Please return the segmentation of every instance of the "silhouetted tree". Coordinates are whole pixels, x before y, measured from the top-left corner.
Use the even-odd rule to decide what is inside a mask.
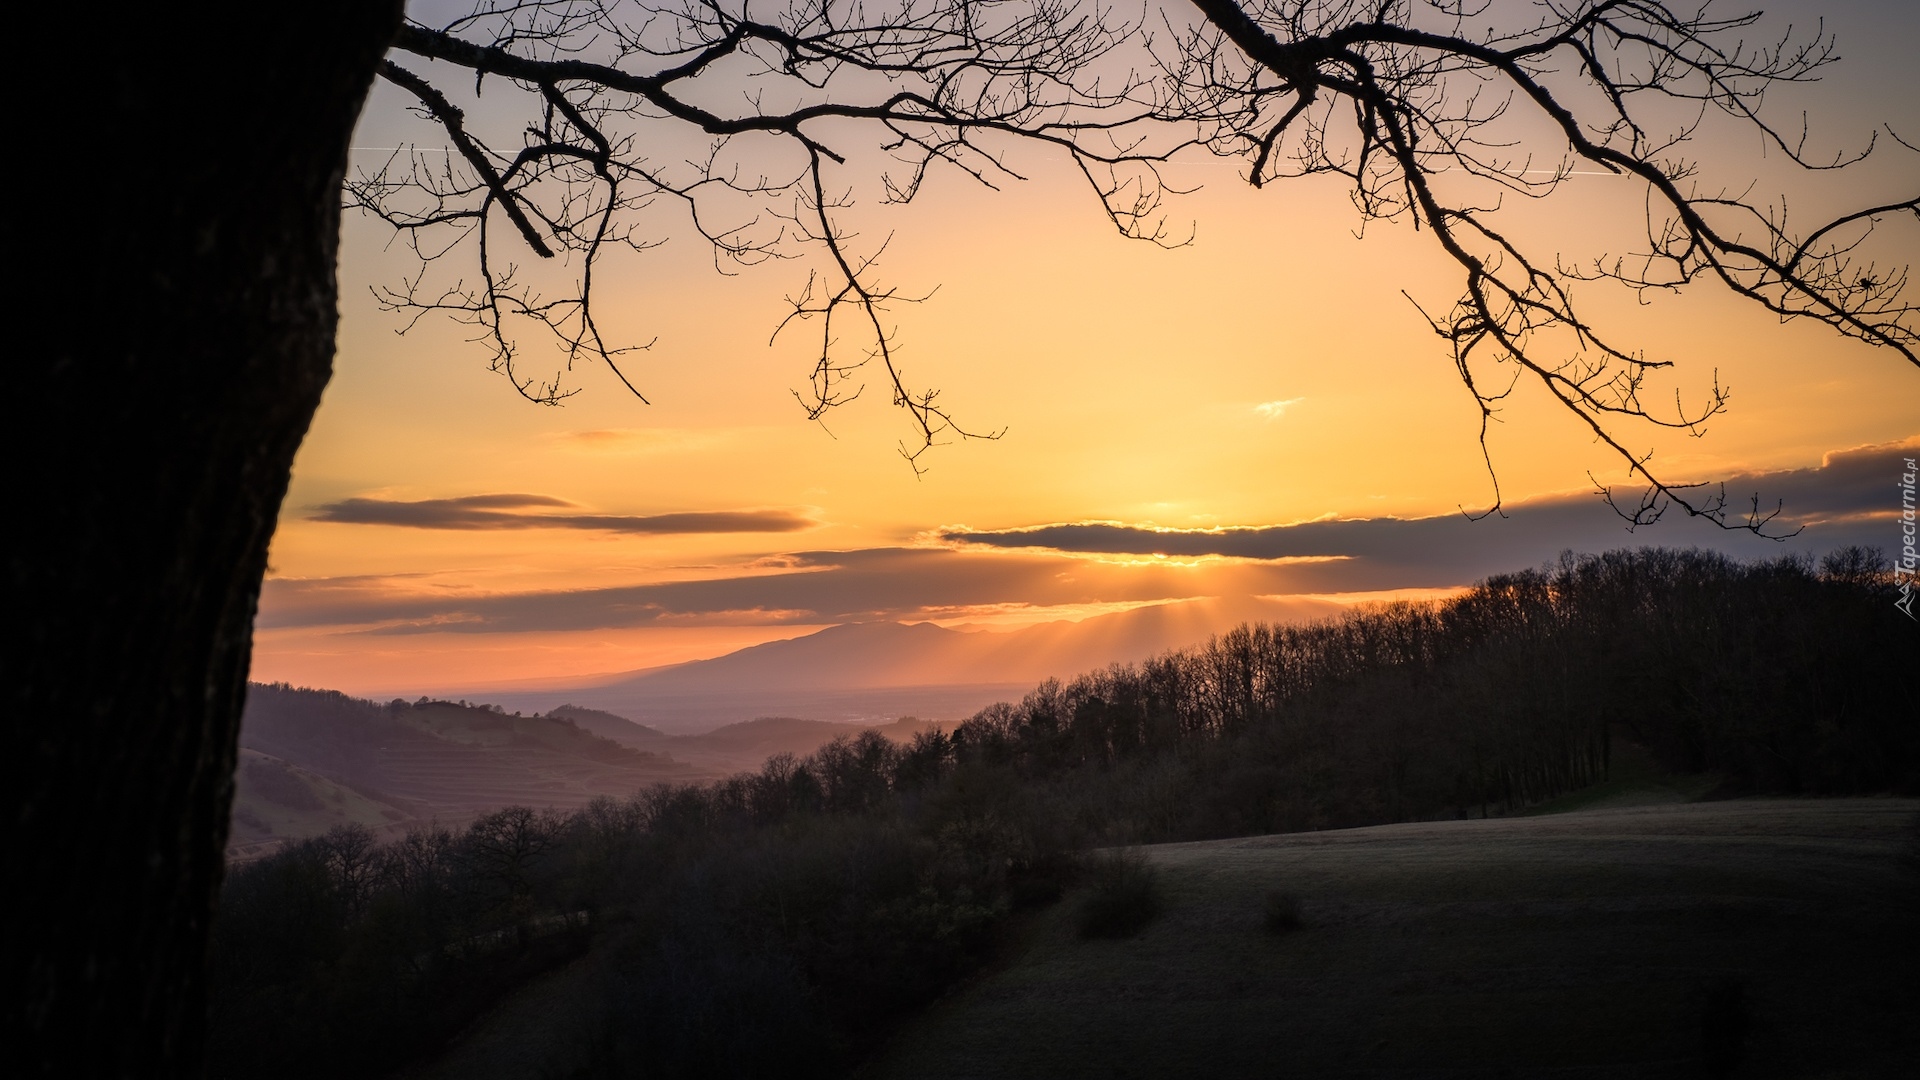
[[[560,343],[563,364],[622,356],[593,318],[593,267],[604,250],[650,243],[633,214],[670,206],[724,258],[751,261],[810,246],[823,267],[795,300],[791,319],[820,327],[811,411],[848,400],[869,357],[918,428],[910,459],[956,427],[931,390],[910,388],[895,364],[888,306],[903,299],[837,222],[849,170],[891,153],[890,195],[910,199],[932,168],[952,168],[991,183],[1017,174],[1002,155],[1019,141],[1068,155],[1123,233],[1163,243],[1161,164],[1192,146],[1241,160],[1258,185],[1289,172],[1344,176],[1363,218],[1410,218],[1433,237],[1464,276],[1461,301],[1433,322],[1484,412],[1501,396],[1482,362],[1514,365],[1624,456],[1649,488],[1623,511],[1643,521],[1671,502],[1736,526],[1724,500],[1663,483],[1621,440],[1616,421],[1695,427],[1724,404],[1718,388],[1695,410],[1656,414],[1639,396],[1656,363],[1610,340],[1573,306],[1567,283],[1586,274],[1653,288],[1707,279],[1788,318],[1809,318],[1916,359],[1906,272],[1855,257],[1875,220],[1917,213],[1904,196],[1798,231],[1757,203],[1692,192],[1689,167],[1665,159],[1689,124],[1668,125],[1642,103],[1675,101],[1755,126],[1794,162],[1806,159],[1756,111],[1767,87],[1811,77],[1834,57],[1825,40],[1752,51],[1736,45],[1751,19],[1684,13],[1656,0],[1598,0],[1536,9],[1537,22],[1502,24],[1476,8],[1395,0],[1201,0],[1147,11],[1141,24],[1068,0],[913,0],[797,3],[753,17],[743,0],[624,7],[587,1],[493,5],[438,28],[401,22],[398,3],[147,6],[77,23],[69,10],[34,4],[15,23],[16,41],[86,44],[86,66],[50,93],[3,237],[31,268],[23,304],[40,339],[16,350],[30,422],[6,425],[32,527],[9,529],[6,586],[21,633],[6,680],[18,781],[9,787],[20,877],[34,884],[6,926],[8,968],[28,990],[7,1038],[32,1075],[191,1073],[200,1041],[201,961],[220,871],[254,604],[291,463],[329,374],[335,321],[334,259],[349,132],[376,75],[408,93],[449,147],[346,182],[346,200],[465,267],[443,286],[412,278],[383,294],[395,309],[472,321],[521,392],[551,402],[567,388],[523,373],[516,319]],[[1577,163],[1638,179],[1653,205],[1646,257],[1566,270],[1494,229],[1471,185],[1544,195]],[[473,129],[450,88],[471,85],[526,102],[504,150]],[[1497,145],[1507,109],[1556,131],[1544,180]],[[515,244],[537,259],[571,257],[571,287],[547,294],[524,275]],[[1158,696],[1144,727],[1153,740],[1204,717],[1175,695]],[[839,340],[864,340],[865,357],[835,352]],[[678,166],[688,140],[710,147]]]
[[[22,999],[6,1011],[4,1045],[22,1076],[169,1076],[196,1072],[206,1012],[202,973],[225,840],[255,603],[292,460],[330,374],[336,316],[334,268],[348,136],[402,12],[389,2],[120,6],[87,12],[41,4],[16,12],[12,30],[22,50],[70,49],[83,63],[35,106],[35,168],[22,171],[0,237],[20,268],[18,304],[35,315],[12,351],[27,398],[4,434],[21,504],[36,507],[34,527],[7,529],[4,574],[12,634],[4,680],[9,733],[6,819],[17,858],[5,928],[5,970]]]
[[[522,806],[511,806],[485,815],[472,822],[457,849],[475,877],[492,893],[489,899],[506,917],[522,940],[528,936],[535,906],[534,897],[537,871],[561,836],[560,821]]]

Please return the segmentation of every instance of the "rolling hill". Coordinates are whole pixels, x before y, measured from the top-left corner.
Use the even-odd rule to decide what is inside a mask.
[[[639,750],[666,754],[704,774],[725,775],[758,769],[767,758],[783,752],[805,757],[834,738],[872,729],[897,742],[905,743],[921,732],[935,728],[938,724],[907,715],[883,724],[855,724],[788,717],[762,717],[725,725],[697,735],[671,735],[605,711],[565,705],[550,710],[546,716],[569,720],[584,729]]]
[[[1003,1080],[1135,1077],[1515,1078],[1878,1077],[1905,1075],[1920,1046],[1912,1020],[1920,1001],[1910,974],[1920,955],[1920,930],[1912,916],[1920,878],[1906,862],[1920,799],[1765,799],[1600,807],[1548,816],[1392,825],[1140,848],[1158,874],[1166,910],[1134,939],[1084,940],[1074,930],[1078,893],[1027,916],[996,962],[909,1022],[854,1075],[862,1080]],[[414,1076],[415,1080],[485,1080],[545,1072],[561,1076],[587,1057],[568,1024],[596,984],[585,961],[530,983]],[[1276,890],[1297,900],[1302,926],[1280,936],[1262,928],[1265,899]],[[1731,1055],[1734,1072],[1713,1071]]]
[[[1168,909],[1136,939],[1108,942],[1077,939],[1067,904],[1038,920],[1017,959],[930,1010],[863,1074],[868,1080],[1020,1077],[1715,1076],[1713,1057],[1735,1057],[1733,1076],[1898,1076],[1920,1048],[1912,1021],[1920,1002],[1909,974],[1920,955],[1920,928],[1911,917],[1920,881],[1897,857],[1920,802],[1890,799],[1738,801],[1599,809],[1546,817],[1399,825],[1146,848],[1163,881]],[[1261,929],[1262,900],[1273,889],[1298,898],[1303,928],[1279,937]]]
[[[434,701],[373,703],[330,691],[252,684],[240,733],[243,756],[231,852],[256,853],[284,839],[313,835],[346,822],[394,827],[433,818],[452,824],[505,804],[563,808],[582,805],[598,794],[623,795],[654,782],[699,778],[700,772],[667,756],[611,740],[559,717],[509,715],[497,707]]]
[[[451,825],[507,804],[564,809],[582,805],[597,795],[624,797],[653,783],[707,780],[757,768],[776,753],[809,754],[836,737],[873,728],[902,743],[934,725],[910,716],[872,726],[782,717],[761,717],[690,736],[671,735],[605,711],[565,704],[543,715],[508,714],[500,706],[427,700],[374,703],[331,691],[254,684],[249,687],[229,854],[240,859],[267,853],[286,840],[316,835],[349,822],[391,832],[428,819]]]
[[[432,807],[388,794],[354,787],[256,750],[242,748],[236,774],[236,787],[228,843],[229,857],[250,858],[275,850],[283,840],[320,834],[337,825],[357,824],[384,831],[400,824],[432,816]]]

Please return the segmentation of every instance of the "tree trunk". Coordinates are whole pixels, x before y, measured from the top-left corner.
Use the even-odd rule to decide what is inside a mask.
[[[40,341],[15,345],[13,410],[6,438],[24,513],[9,531],[5,575],[16,646],[7,658],[12,814],[11,911],[5,922],[7,975],[26,1006],[8,1009],[7,1055],[33,1076],[179,1076],[199,1072],[205,1019],[203,967],[221,872],[254,609],[292,460],[329,376],[336,319],[334,268],[345,147],[378,60],[399,23],[398,2],[306,3],[137,6],[137,11],[38,5],[13,32],[19,48],[58,51],[60,77],[17,87],[14,175],[25,176],[0,225],[16,275],[14,332],[29,321]]]

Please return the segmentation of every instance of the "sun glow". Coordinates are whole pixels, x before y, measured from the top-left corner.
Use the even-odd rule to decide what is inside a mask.
[[[1254,190],[1202,157],[1174,164],[1190,194],[1169,206],[1191,246],[1171,251],[1118,238],[1067,163],[1038,156],[1017,162],[1030,180],[996,192],[938,170],[910,205],[863,201],[846,219],[864,237],[890,236],[878,268],[886,280],[929,300],[891,311],[896,360],[972,430],[1005,434],[935,448],[919,477],[893,451],[908,431],[870,366],[861,399],[808,424],[793,401],[813,362],[802,335],[772,337],[805,270],[778,262],[722,277],[686,238],[597,268],[609,338],[652,345],[622,363],[652,404],[643,405],[593,363],[573,373],[588,390],[557,409],[532,408],[490,376],[462,328],[428,319],[403,337],[367,291],[406,272],[378,224],[349,214],[344,231],[338,371],[299,459],[275,541],[254,673],[352,687],[431,686],[624,670],[694,658],[849,620],[890,619],[997,628],[1126,613],[1202,598],[1302,597],[1333,603],[1447,596],[1480,574],[1538,564],[1566,548],[1709,542],[1768,556],[1771,544],[1685,531],[1627,533],[1604,514],[1572,524],[1593,484],[1626,480],[1623,462],[1532,387],[1501,401],[1481,447],[1482,419],[1424,310],[1445,312],[1460,284],[1424,234],[1378,222],[1361,238],[1342,187],[1321,177]],[[1883,353],[1708,291],[1636,294],[1593,284],[1583,294],[1596,318],[1675,365],[1644,393],[1694,399],[1718,381],[1737,393],[1707,435],[1636,430],[1631,447],[1687,480],[1800,475],[1833,451],[1912,439],[1913,372]],[[1551,201],[1512,208],[1513,225],[1570,253],[1618,253],[1643,243],[1639,198],[1613,177],[1574,175]],[[1920,100],[1881,92],[1908,58],[1857,20],[1836,22],[1850,60],[1802,97],[1826,130],[1858,111],[1919,130]],[[1874,537],[1890,507],[1800,496],[1815,537]],[[1096,527],[1165,536],[1108,548],[1017,544],[1019,530]],[[391,87],[378,90],[355,145],[399,146],[401,106]],[[1506,508],[1536,508],[1462,532],[1447,522],[1492,507],[1496,489]],[[1909,181],[1875,165],[1841,194],[1851,197]],[[1701,143],[1695,153],[1745,163],[1747,148]]]

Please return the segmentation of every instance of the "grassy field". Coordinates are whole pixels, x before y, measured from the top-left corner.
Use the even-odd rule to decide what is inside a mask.
[[[1136,939],[1084,941],[1075,933],[1075,896],[1033,919],[1001,965],[967,983],[902,1032],[861,1075],[864,1080],[1169,1077],[1686,1077],[1710,1075],[1708,1043],[1739,1044],[1741,1062],[1730,1075],[1760,1077],[1910,1077],[1920,1054],[1920,876],[1907,859],[1920,800],[1741,800],[1590,808],[1549,816],[1402,825],[1146,848],[1164,892],[1165,912]],[[1304,926],[1279,936],[1263,928],[1263,906],[1275,890],[1297,898]],[[1612,793],[1620,803],[1643,802],[1638,788]]]

